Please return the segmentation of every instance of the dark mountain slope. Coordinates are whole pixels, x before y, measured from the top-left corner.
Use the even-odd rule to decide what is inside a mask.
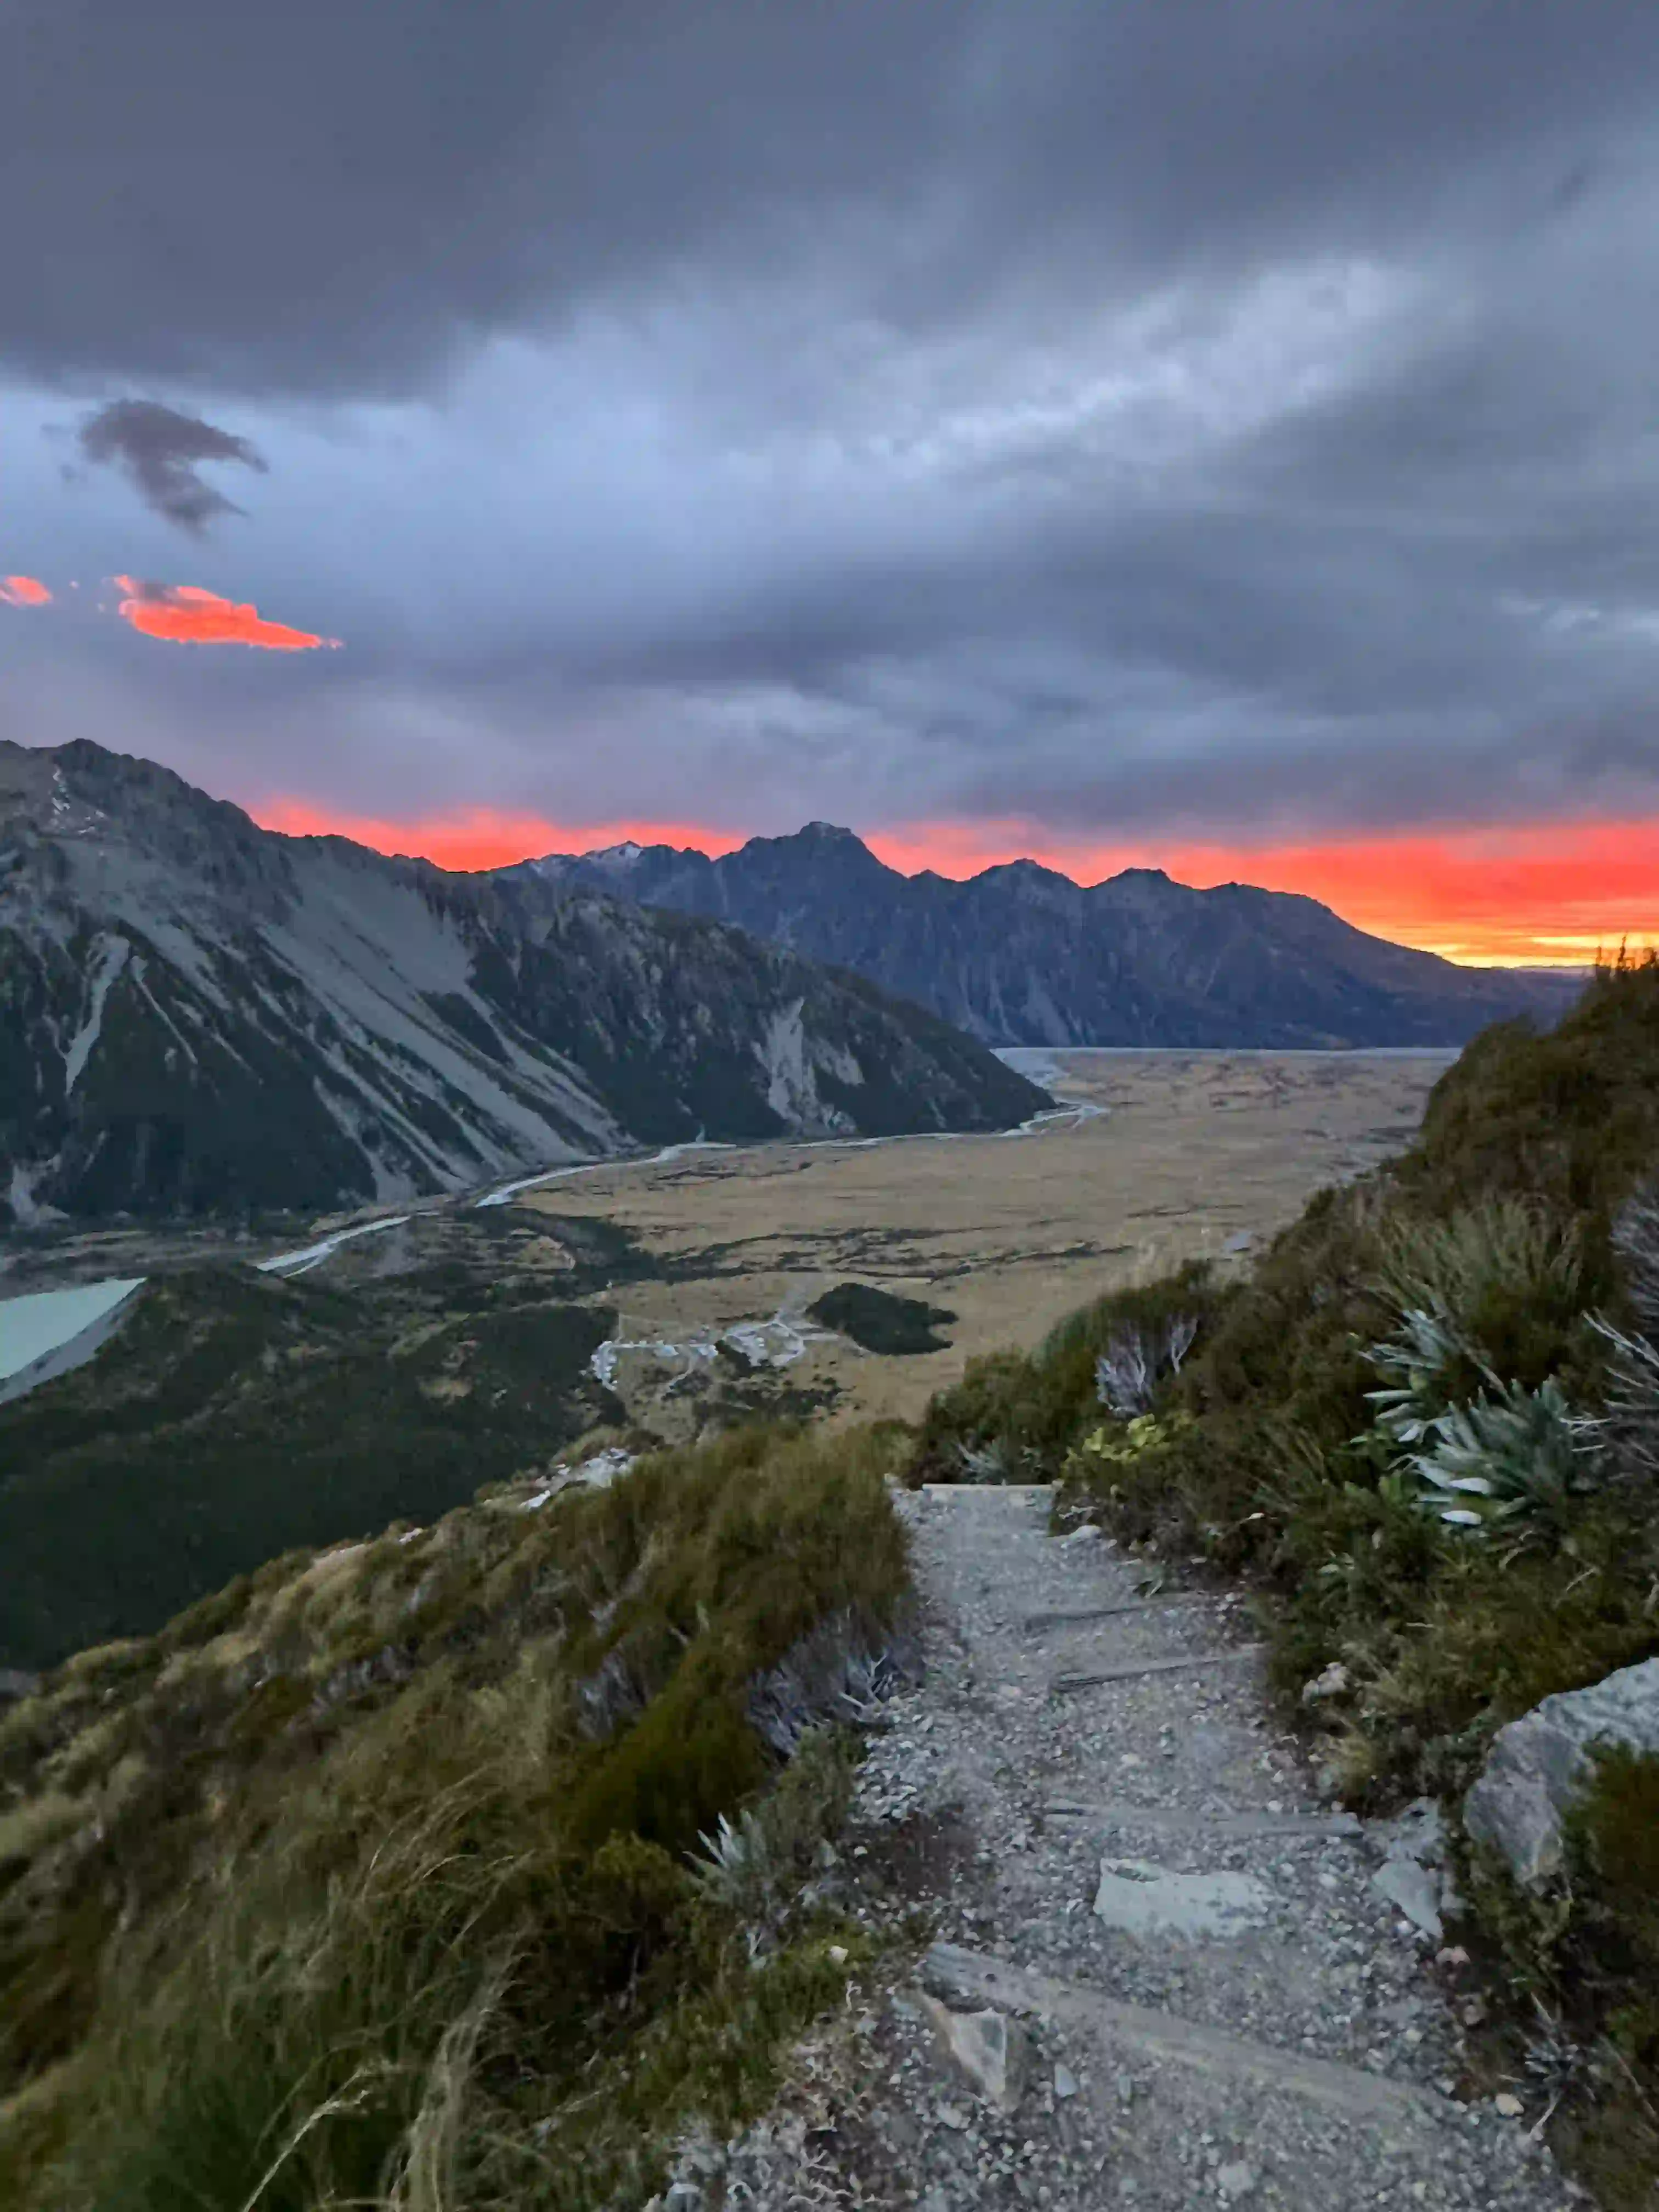
[[[720,860],[666,847],[625,847],[575,858],[553,855],[507,872],[557,884],[600,885],[647,904],[716,917],[816,958],[845,965],[994,1045],[1094,1044],[1282,1047],[1459,1044],[1495,1019],[1564,1012],[1578,988],[1568,980],[1470,969],[1364,933],[1312,899],[1237,884],[1194,890],[1154,870],[1131,870],[1091,888],[1024,860],[957,883],[927,872],[909,878],[885,866],[849,831],[815,823],[792,837],[755,840]]]
[[[868,985],[711,923],[663,915],[534,877],[460,876],[332,839],[279,837],[154,765],[80,742],[52,751],[0,744],[0,1193],[20,1223],[49,1207],[79,1215],[258,1207],[310,1209],[462,1188],[493,1176],[662,1140],[1010,1127],[1047,1102],[977,1043]]]

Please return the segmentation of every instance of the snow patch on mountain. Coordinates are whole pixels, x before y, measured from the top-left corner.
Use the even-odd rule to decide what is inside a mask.
[[[106,1002],[112,982],[125,966],[132,948],[124,937],[101,933],[95,940],[88,975],[89,994],[86,1015],[65,1052],[65,1093],[72,1092],[85,1067],[88,1055],[100,1034]]]

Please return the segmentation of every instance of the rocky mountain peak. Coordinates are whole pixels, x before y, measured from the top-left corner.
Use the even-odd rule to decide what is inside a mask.
[[[1551,1018],[1571,1003],[1574,983],[1472,969],[1367,935],[1305,896],[1234,885],[1201,890],[1176,882],[1162,867],[1130,868],[1089,887],[1027,858],[997,865],[963,882],[926,872],[909,878],[885,866],[852,831],[819,819],[788,837],[756,838],[724,857],[650,848],[622,874],[589,858],[564,864],[559,880],[586,880],[649,904],[720,918],[806,955],[860,973],[995,1046],[1085,1044],[1324,1048],[1364,1045],[1457,1045],[1492,1021],[1533,1012]]]
[[[860,982],[709,920],[688,925],[615,895],[617,872],[584,864],[466,874],[384,855],[338,837],[283,837],[151,763],[82,744],[51,750],[0,746],[0,1183],[14,1218],[300,1208],[433,1194],[647,1143],[1003,1127],[1028,1118],[1047,1098],[971,1039]],[[635,850],[629,871],[673,854]]]

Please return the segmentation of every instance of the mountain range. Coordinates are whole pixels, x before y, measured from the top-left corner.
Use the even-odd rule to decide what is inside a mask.
[[[81,741],[49,750],[0,743],[0,1200],[19,1226],[59,1216],[319,1209],[459,1189],[499,1176],[681,1139],[886,1134],[1013,1127],[1049,1101],[981,1045],[915,1005],[717,922],[649,909],[587,884],[535,873],[460,875],[334,838],[282,836],[159,766]]]
[[[963,882],[927,872],[908,877],[884,865],[852,831],[817,821],[793,836],[755,839],[718,860],[694,849],[630,844],[526,861],[504,872],[512,879],[600,889],[651,907],[719,919],[817,961],[835,963],[920,1004],[987,1044],[1304,1048],[1460,1045],[1492,1022],[1522,1015],[1557,1018],[1581,988],[1580,978],[1469,968],[1364,933],[1312,898],[1235,884],[1197,890],[1155,869],[1131,869],[1090,887],[1025,859],[993,867]]]

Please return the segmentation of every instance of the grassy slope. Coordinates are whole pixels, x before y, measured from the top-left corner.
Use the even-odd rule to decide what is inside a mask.
[[[1454,1529],[1425,1509],[1377,1428],[1370,1393],[1385,1379],[1367,1352],[1400,1323],[1389,1275],[1449,1273],[1464,1285],[1460,1323],[1480,1357],[1502,1382],[1529,1392],[1553,1380],[1571,1407],[1597,1413],[1607,1390],[1607,1344],[1588,1316],[1629,1322],[1630,1291],[1613,1238],[1620,1206],[1659,1164],[1659,969],[1650,964],[1607,974],[1554,1033],[1509,1025],[1480,1038],[1436,1087],[1417,1143],[1389,1174],[1316,1198],[1243,1281],[1222,1285],[1199,1270],[1103,1299],[1063,1326],[1035,1353],[981,1360],[929,1409],[911,1466],[912,1480],[1056,1476],[1129,1540],[1251,1577],[1263,1592],[1279,1686],[1292,1706],[1308,1679],[1340,1662],[1347,1686],[1320,1707],[1324,1752],[1352,1794],[1379,1802],[1425,1790],[1456,1798],[1498,1725],[1553,1692],[1574,1688],[1659,1651],[1659,1504],[1650,1480],[1607,1469],[1585,1489],[1546,1497],[1503,1537]],[[1560,2010],[1583,2057],[1562,2127],[1608,2204],[1644,2205],[1659,2170],[1659,1909],[1650,1833],[1656,1769],[1640,1767],[1610,1778],[1584,1818],[1571,1897],[1547,1913],[1522,1906],[1487,1866],[1471,1869],[1488,1930],[1504,1946],[1517,1994]],[[1096,1359],[1128,1327],[1151,1340],[1176,1314],[1198,1319],[1198,1338],[1177,1374],[1165,1372],[1143,1418],[1111,1419],[1097,1395]],[[1458,1403],[1484,1387],[1474,1367],[1437,1382]]]
[[[760,1791],[774,1850],[804,1875],[841,1781],[821,1734],[781,1778],[747,1715],[748,1686],[827,1621],[845,1645],[878,1640],[906,1588],[903,1539],[882,1486],[891,1443],[867,1431],[825,1441],[757,1428],[700,1450],[647,1459],[607,1491],[567,1492],[538,1512],[501,1495],[365,1547],[275,1560],[146,1638],[80,1655],[0,1723],[0,2200],[20,2208],[292,2208],[351,2203],[589,2206],[648,2194],[666,2130],[692,2109],[726,2130],[765,2094],[775,2041],[840,1994],[860,1939],[818,1911],[779,1917],[758,1972],[738,1913],[689,1878],[685,1854],[700,1832]]]

